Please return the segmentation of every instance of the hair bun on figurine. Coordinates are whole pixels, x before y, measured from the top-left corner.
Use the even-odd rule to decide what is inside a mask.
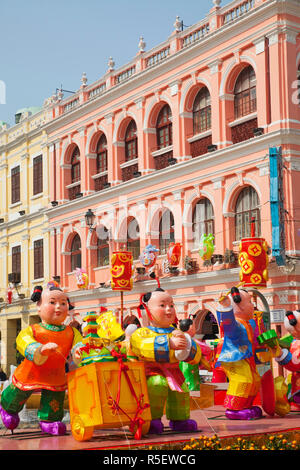
[[[151,315],[149,310],[146,304],[150,300],[152,293],[152,292],[146,292],[148,293],[141,294],[140,299],[140,304],[138,308],[137,309],[139,318],[141,318],[141,310],[146,310],[147,315],[149,319],[151,319]],[[160,282],[158,278],[156,277],[154,273],[151,273],[154,275],[150,276],[157,281],[157,284],[158,286],[153,292],[166,292],[160,286]]]
[[[183,332],[184,332],[188,331],[190,327],[193,323],[193,320],[190,318],[185,318],[187,319],[180,320],[179,323],[179,329]]]
[[[43,287],[41,286],[36,286],[34,289],[34,290],[31,296],[31,300],[34,302],[38,302],[41,298],[42,293],[43,289]]]
[[[297,319],[293,311],[287,311],[286,314],[287,320],[288,318],[289,323],[291,326],[295,326],[297,323]]]
[[[232,300],[236,303],[240,303],[242,299],[241,300],[241,296],[238,288],[237,287],[233,287],[231,288],[231,292]]]

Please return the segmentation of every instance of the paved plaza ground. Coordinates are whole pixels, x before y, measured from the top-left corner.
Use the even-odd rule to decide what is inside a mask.
[[[67,435],[56,437],[42,434],[38,426],[34,410],[29,410],[25,419],[31,419],[31,422],[21,421],[21,425],[12,433],[4,428],[0,428],[0,449],[16,451],[59,450],[87,450],[122,449],[126,450],[133,449],[138,446],[143,447],[153,446],[163,443],[189,442],[192,437],[196,438],[201,435],[210,436],[217,434],[220,438],[246,436],[253,436],[264,433],[269,434],[294,430],[300,430],[300,412],[292,412],[283,418],[276,416],[272,417],[266,416],[259,420],[251,421],[230,421],[225,418],[224,406],[218,405],[210,408],[191,410],[191,417],[197,421],[199,430],[194,433],[174,433],[169,429],[167,420],[163,419],[165,426],[164,434],[159,436],[154,435],[146,436],[137,442],[126,428],[114,429],[96,429],[91,440],[83,442],[76,441],[71,433],[68,413],[66,413],[65,420],[67,427]]]

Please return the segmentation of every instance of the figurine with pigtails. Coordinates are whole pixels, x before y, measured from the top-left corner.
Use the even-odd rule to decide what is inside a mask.
[[[64,411],[63,407],[67,382],[65,367],[69,353],[71,352],[75,363],[79,363],[81,356],[80,350],[82,338],[77,329],[64,324],[69,311],[73,308],[67,295],[54,283],[49,283],[44,291],[42,286],[36,286],[30,300],[37,303],[37,312],[41,319],[41,323],[29,326],[20,332],[16,340],[17,348],[24,358],[22,362],[16,369],[12,378],[12,383],[1,393],[1,400],[0,413],[4,426],[12,431],[18,426],[20,420],[18,415],[26,402],[33,392],[41,392],[41,399],[38,414],[40,430],[44,433],[55,435],[65,435],[67,426],[62,422]]]
[[[247,420],[262,418],[262,411],[260,407],[253,405],[254,400],[260,388],[260,377],[256,369],[254,349],[254,332],[256,328],[256,323],[253,317],[254,307],[252,303],[250,294],[244,289],[236,287],[232,287],[229,293],[220,296],[217,311],[218,320],[223,340],[223,344],[215,367],[221,366],[226,374],[229,384],[224,403],[226,410],[225,414],[228,419],[241,420]]]
[[[177,329],[177,320],[175,308],[172,296],[161,288],[158,280],[158,286],[156,290],[141,295],[138,311],[141,322],[143,326],[134,331],[130,338],[130,343],[133,354],[140,360],[144,362],[151,413],[152,418],[149,433],[154,434],[161,434],[164,430],[162,419],[166,404],[166,416],[169,421],[169,425],[172,430],[185,432],[197,430],[197,423],[190,418],[190,403],[189,390],[179,366],[180,360],[191,364],[201,362],[201,349],[189,335]]]

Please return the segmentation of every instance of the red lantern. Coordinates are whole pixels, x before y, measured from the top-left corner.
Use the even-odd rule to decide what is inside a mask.
[[[120,251],[118,252],[113,252],[111,259],[111,286],[112,290],[119,291],[128,291],[132,290],[133,284],[132,273],[133,275],[133,270],[132,266],[133,262],[133,257],[131,252],[125,251]]]
[[[180,262],[181,252],[181,247],[182,247],[181,243],[175,243],[173,242],[169,244],[169,246],[167,254],[168,261],[171,267],[172,266],[178,266],[179,262]]]
[[[13,293],[11,289],[8,289],[7,292],[7,298],[8,304],[11,304],[12,303],[12,299]]]
[[[266,287],[268,279],[268,244],[264,238],[252,237],[247,238],[243,238],[240,243],[239,262],[241,268],[240,273],[240,280],[243,284],[244,287],[252,287],[259,288]]]

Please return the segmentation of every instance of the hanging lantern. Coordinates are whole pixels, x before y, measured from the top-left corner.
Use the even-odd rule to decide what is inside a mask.
[[[214,243],[214,238],[213,234],[209,233],[208,235],[204,234],[203,233],[200,239],[200,241],[199,254],[202,260],[207,260],[211,259],[215,249]]]
[[[149,268],[153,267],[156,262],[157,257],[159,250],[153,245],[150,244],[146,246],[144,250],[141,254],[139,258],[139,259],[141,263],[144,267]]]
[[[125,251],[119,251],[117,252],[113,252],[111,259],[111,286],[112,290],[119,291],[128,291],[132,290],[133,284],[132,273],[133,275],[133,266],[132,268],[133,261],[133,257],[131,252]]]
[[[244,287],[252,287],[259,288],[266,287],[268,279],[268,244],[264,238],[256,237],[254,235],[255,229],[254,222],[252,219],[251,226],[251,237],[241,239],[239,250],[239,263],[241,268],[240,273],[240,281],[244,283]]]
[[[89,279],[85,269],[83,268],[76,268],[75,270],[75,274],[76,278],[77,286],[79,289],[85,289],[87,288],[89,283]]]
[[[170,266],[178,266],[179,262],[180,262],[181,252],[181,247],[182,247],[181,243],[175,243],[173,242],[169,244],[169,247],[167,253],[167,258]]]
[[[11,305],[12,301],[13,292],[11,288],[10,287],[7,291],[7,299],[9,305],[10,303]]]

